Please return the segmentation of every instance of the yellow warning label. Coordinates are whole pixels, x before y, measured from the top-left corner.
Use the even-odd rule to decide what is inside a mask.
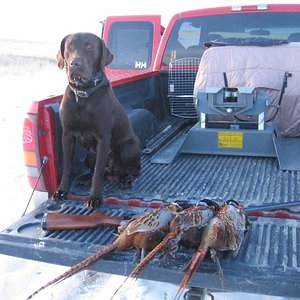
[[[231,132],[219,131],[218,134],[218,147],[221,148],[243,148],[243,133],[241,132]]]

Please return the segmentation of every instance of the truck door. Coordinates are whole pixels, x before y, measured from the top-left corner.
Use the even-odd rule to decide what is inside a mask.
[[[108,66],[106,71],[109,77],[112,81],[126,77],[147,73],[153,70],[154,62],[159,43],[164,29],[161,25],[161,15],[151,15],[147,16],[112,16],[107,18],[104,24],[103,37],[108,47],[114,55],[114,61]]]

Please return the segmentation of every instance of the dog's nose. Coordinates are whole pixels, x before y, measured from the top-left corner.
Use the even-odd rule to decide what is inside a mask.
[[[81,60],[79,58],[75,58],[73,59],[72,59],[70,63],[70,67],[76,67],[74,68],[79,67],[81,66]]]

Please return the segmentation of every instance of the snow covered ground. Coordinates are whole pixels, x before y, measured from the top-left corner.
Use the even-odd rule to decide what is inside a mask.
[[[66,82],[64,72],[59,70],[53,62],[38,58],[41,54],[41,50],[48,51],[51,58],[55,60],[56,48],[52,45],[32,43],[23,43],[0,40],[0,80],[1,90],[0,131],[2,136],[0,162],[2,176],[0,182],[1,195],[0,230],[4,229],[21,216],[25,208],[30,195],[32,191],[28,186],[23,166],[22,147],[22,126],[23,118],[32,100],[43,98],[52,94],[63,94]],[[48,281],[64,272],[67,268],[65,267],[0,255],[0,299],[13,300],[23,299]],[[125,278],[120,276],[112,276],[102,273],[85,271],[39,294],[35,299],[51,299],[68,300],[99,299],[104,300],[109,299],[114,291]],[[173,299],[177,290],[177,286],[170,284],[140,280],[127,283],[114,299],[119,300],[154,300],[166,300]],[[231,299],[256,300],[260,299],[267,300],[275,299],[282,300],[287,298],[277,297],[279,298],[265,296],[238,293],[234,294],[215,294],[215,300]],[[27,57],[33,54],[38,56],[31,61]],[[45,195],[38,195],[42,200]],[[19,55],[20,61],[16,62]]]

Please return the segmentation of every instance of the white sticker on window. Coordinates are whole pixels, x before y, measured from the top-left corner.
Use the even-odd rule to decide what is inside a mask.
[[[135,68],[138,69],[146,69],[147,67],[147,63],[142,61],[135,61]]]

